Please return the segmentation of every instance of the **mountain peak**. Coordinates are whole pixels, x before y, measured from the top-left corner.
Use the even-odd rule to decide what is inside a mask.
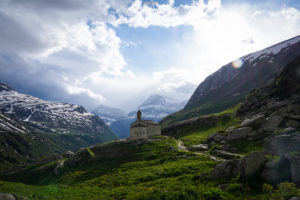
[[[163,96],[156,94],[152,94],[151,96],[146,99],[140,107],[144,106],[153,105],[165,105],[167,103],[165,98]]]

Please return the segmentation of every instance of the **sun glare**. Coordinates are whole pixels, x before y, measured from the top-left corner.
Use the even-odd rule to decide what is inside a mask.
[[[237,69],[238,68],[239,68],[243,65],[243,61],[240,59],[238,59],[232,62],[232,66]]]

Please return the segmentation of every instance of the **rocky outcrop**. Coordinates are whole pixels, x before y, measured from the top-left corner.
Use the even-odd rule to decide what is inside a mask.
[[[263,180],[268,183],[275,185],[277,185],[282,182],[287,181],[291,181],[290,164],[287,158],[283,156],[278,160],[274,160],[267,162],[261,174],[262,180]]]
[[[7,193],[0,193],[0,200],[16,200],[15,196],[11,194]]]
[[[263,167],[267,160],[266,157],[263,152],[254,152],[240,159],[239,163],[239,167],[240,175],[241,180],[247,180],[250,176],[262,171]]]
[[[272,155],[281,155],[286,154],[292,152],[300,152],[300,134],[296,134],[288,135],[284,134],[286,135],[281,135],[274,137],[268,138],[265,143],[264,148],[265,148],[265,152]]]
[[[221,163],[216,166],[212,171],[209,177],[211,179],[229,178],[234,177],[240,174],[240,180],[242,181],[246,180],[251,176],[260,172],[263,168],[266,161],[266,158],[263,152],[254,152],[238,160],[228,160]]]
[[[227,160],[229,161],[225,161],[217,165],[211,172],[209,176],[209,179],[216,179],[229,178],[237,176],[239,169],[238,171],[238,166],[239,160]]]
[[[299,186],[300,186],[300,156],[298,155],[296,156],[288,156],[288,158],[290,165],[291,181],[295,183]]]
[[[300,186],[300,167],[299,169],[300,163],[300,154],[296,155],[291,155],[285,154],[287,155],[282,155],[279,160],[279,161],[274,160],[270,161],[266,164],[264,169],[261,175],[262,178],[265,182],[276,185],[282,182],[286,181],[293,182]]]
[[[251,118],[247,118],[243,121],[242,122],[240,125],[242,127],[251,127],[255,129],[255,128],[259,128],[266,120],[265,121],[265,116],[263,115],[258,114],[260,115],[256,115]]]
[[[249,135],[247,134],[253,129],[250,127],[242,127],[240,128],[235,129],[227,131],[226,130],[227,136],[227,140],[231,141],[232,140],[238,140],[244,138],[245,138]]]
[[[268,120],[267,118],[266,122],[262,125],[263,130],[266,131],[273,132],[280,124],[283,120],[283,117],[276,115],[271,116]]]

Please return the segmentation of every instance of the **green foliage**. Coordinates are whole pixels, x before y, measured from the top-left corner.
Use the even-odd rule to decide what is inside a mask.
[[[177,139],[181,139],[187,147],[188,146],[193,145],[201,143],[206,140],[209,136],[217,132],[224,132],[228,127],[237,125],[240,121],[235,115],[236,112],[239,107],[239,105],[236,106],[232,108],[230,108],[219,113],[211,114],[214,116],[223,116],[227,115],[231,117],[227,118],[222,118],[224,119],[219,121],[215,124],[212,124],[204,126],[202,125],[197,126],[189,127],[182,131],[185,134],[182,134],[176,137]]]
[[[232,147],[235,151],[245,155],[255,151],[259,151],[263,150],[263,148],[262,144],[257,142],[258,141],[251,141],[243,140],[245,141],[241,141],[230,143],[231,149]]]
[[[220,113],[220,115],[223,111],[228,110],[230,113],[231,108],[235,109],[236,110],[240,105],[239,103],[243,101],[247,93],[243,94],[237,95],[227,99],[227,100],[218,101],[216,102],[203,104],[198,106],[194,106],[189,108],[185,108],[182,110],[172,114],[164,118],[161,122],[162,129],[173,124],[177,122],[195,117],[196,117],[209,114]]]
[[[262,190],[269,195],[269,198],[273,200],[287,200],[295,196],[298,197],[300,197],[300,188],[299,190],[296,186],[296,184],[288,182],[283,182],[278,185],[278,189],[274,189],[271,185],[265,184],[263,184]]]

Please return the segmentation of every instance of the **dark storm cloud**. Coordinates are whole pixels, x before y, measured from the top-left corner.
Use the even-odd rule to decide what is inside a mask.
[[[64,87],[67,82],[64,82],[62,77],[65,73],[56,66],[52,66],[39,63],[34,63],[30,67],[22,58],[12,54],[8,55],[4,55],[0,56],[0,80],[8,84],[13,87],[17,91],[23,93],[32,95],[40,98],[46,100],[64,102],[72,103],[82,105],[90,110],[98,106],[99,102],[89,96],[86,92],[82,92],[78,94],[69,94],[65,87]]]
[[[12,52],[38,52],[47,47],[48,47],[48,45],[42,41],[33,34],[34,32],[23,25],[22,24],[22,23],[17,21],[11,17],[5,14],[0,11],[0,43],[1,49],[7,51]]]
[[[89,8],[89,7],[94,5],[96,2],[95,0],[91,0],[87,2],[88,1],[76,0],[13,0],[10,2],[14,5],[25,6],[23,7],[31,8],[39,10],[53,10],[51,9],[58,10],[65,10],[63,11],[70,10],[77,10]]]

